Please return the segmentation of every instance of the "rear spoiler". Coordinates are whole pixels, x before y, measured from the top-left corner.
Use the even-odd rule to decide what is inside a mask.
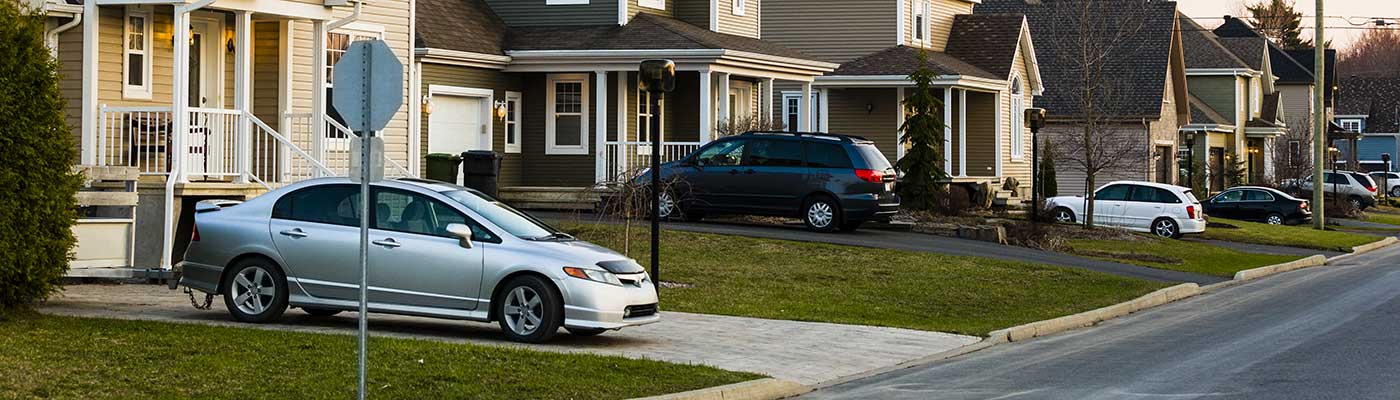
[[[225,207],[230,207],[243,203],[239,200],[225,199],[212,199],[208,200],[203,200],[198,202],[195,207],[195,212],[199,213],[217,211]]]

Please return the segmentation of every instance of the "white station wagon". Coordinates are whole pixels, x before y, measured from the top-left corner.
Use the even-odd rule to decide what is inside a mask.
[[[1096,225],[1119,227],[1142,232],[1148,232],[1162,237],[1177,238],[1184,234],[1203,233],[1207,225],[1202,206],[1189,188],[1174,185],[1134,181],[1115,181],[1100,187],[1095,193],[1094,221]],[[1081,196],[1060,196],[1047,199],[1045,208],[1058,223],[1082,223],[1087,201]]]

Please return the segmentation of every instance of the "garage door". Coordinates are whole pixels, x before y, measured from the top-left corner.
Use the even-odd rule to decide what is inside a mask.
[[[481,97],[450,96],[438,94],[433,96],[433,110],[429,116],[428,153],[450,153],[455,154],[470,150],[490,150],[490,141],[484,128],[481,113]]]

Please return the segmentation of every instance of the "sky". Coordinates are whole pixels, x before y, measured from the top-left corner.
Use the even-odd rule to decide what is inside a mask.
[[[1324,16],[1333,17],[1389,17],[1400,19],[1400,0],[1324,0]],[[1205,27],[1210,28],[1221,24],[1223,15],[1232,15],[1239,16],[1243,9],[1239,4],[1244,1],[1254,2],[1259,0],[1177,0],[1179,9]],[[1324,34],[1333,39],[1334,47],[1345,49],[1361,32],[1361,29],[1349,29],[1353,26],[1341,18],[1327,18],[1324,27]],[[1295,9],[1304,15],[1303,25],[1306,29],[1305,37],[1311,37],[1314,24],[1316,0],[1295,0]],[[1347,27],[1342,29],[1325,30],[1333,27]]]

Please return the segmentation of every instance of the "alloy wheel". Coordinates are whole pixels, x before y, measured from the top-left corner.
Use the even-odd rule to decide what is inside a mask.
[[[1282,225],[1284,221],[1282,216],[1276,214],[1272,214],[1266,217],[1266,222],[1271,225]]]
[[[273,275],[262,266],[254,265],[240,270],[235,276],[231,289],[234,296],[233,302],[241,312],[252,315],[259,315],[264,313],[273,303],[276,298],[277,290]]]
[[[668,219],[674,212],[675,208],[675,204],[674,200],[670,194],[665,192],[659,193],[659,207],[658,216],[662,219]]]
[[[1073,222],[1073,215],[1069,211],[1065,210],[1060,210],[1056,212],[1055,217],[1056,222],[1063,223],[1069,223]]]
[[[1157,235],[1162,237],[1171,238],[1176,236],[1176,223],[1170,220],[1165,219],[1155,222],[1153,231]]]
[[[813,226],[819,228],[823,228],[828,226],[833,222],[834,216],[834,212],[830,204],[823,201],[818,201],[811,204],[807,212],[807,218],[809,223]]]
[[[1391,189],[1390,193],[1391,197],[1400,197],[1400,186],[1396,186]]]
[[[533,333],[539,328],[543,318],[544,311],[542,301],[538,293],[530,287],[520,286],[511,291],[507,296],[504,308],[505,320],[510,330],[518,335],[527,336]]]

